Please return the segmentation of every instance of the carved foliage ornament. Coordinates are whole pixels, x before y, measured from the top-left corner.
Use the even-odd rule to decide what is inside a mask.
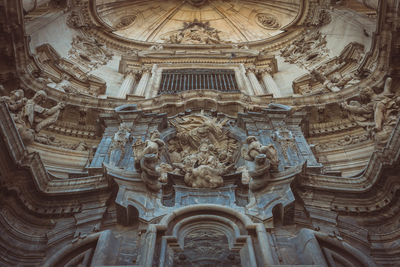
[[[280,28],[280,25],[277,19],[274,15],[266,13],[258,13],[256,16],[256,20],[258,24],[264,28],[269,29],[275,30]]]

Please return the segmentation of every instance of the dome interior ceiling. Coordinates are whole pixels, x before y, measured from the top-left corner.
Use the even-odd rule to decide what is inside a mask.
[[[300,0],[267,1],[257,0],[193,0],[147,1],[141,0],[127,1],[96,0],[97,14],[106,25],[112,28],[114,33],[122,37],[137,41],[165,43],[187,43],[191,44],[202,43],[202,41],[196,41],[204,32],[209,35],[207,43],[234,43],[251,42],[266,39],[282,32],[283,28],[295,20],[301,10]],[[185,35],[192,35],[188,43]]]

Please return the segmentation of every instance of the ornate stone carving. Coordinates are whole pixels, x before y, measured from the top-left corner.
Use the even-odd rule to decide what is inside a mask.
[[[209,22],[200,22],[196,19],[192,22],[184,22],[184,27],[177,32],[170,35],[166,37],[162,37],[165,43],[180,44],[217,44],[228,43],[221,40],[219,36],[219,31],[215,29],[210,26]]]
[[[370,138],[368,134],[364,134],[362,135],[347,135],[341,138],[331,142],[323,143],[319,143],[315,145],[315,150],[318,152],[323,152],[328,150],[341,149],[344,147],[351,145],[365,142],[369,140],[370,140]]]
[[[77,29],[88,29],[89,27],[89,25],[83,21],[85,20],[83,19],[82,19],[78,12],[73,11],[68,15],[66,23],[70,28]]]
[[[123,29],[129,26],[134,23],[137,17],[137,15],[136,14],[132,14],[130,15],[124,16],[120,18],[114,27],[118,30]]]
[[[391,79],[389,76],[386,80],[383,92],[379,94],[375,93],[373,89],[369,87],[363,88],[360,94],[360,101],[354,100],[350,101],[348,105],[346,102],[342,103],[342,108],[348,111],[348,115],[351,120],[363,127],[373,135],[375,140],[379,144],[384,144],[389,137],[398,117],[400,108],[400,97],[391,92]]]
[[[321,82],[326,89],[333,92],[337,92],[346,87],[359,83],[360,81],[355,72],[345,73],[347,74],[342,74],[339,72],[335,72],[329,76],[328,77],[323,74],[315,69],[311,72],[311,74],[317,81]]]
[[[266,186],[270,177],[270,171],[277,171],[279,163],[279,159],[278,154],[274,146],[271,144],[264,146],[259,142],[255,136],[249,136],[246,140],[246,145],[242,147],[241,153],[243,158],[247,161],[254,162],[254,167],[248,170],[248,174],[251,178],[249,184],[249,188],[253,191],[260,189]],[[245,176],[247,173],[245,170]]]
[[[125,147],[128,141],[129,141],[130,133],[130,129],[128,125],[124,123],[121,123],[117,132],[114,134],[109,151],[110,163],[111,166],[115,166],[118,165],[119,161],[123,159],[125,154]]]
[[[256,20],[258,24],[264,28],[268,29],[275,30],[280,28],[280,25],[277,19],[274,15],[266,13],[258,13],[256,16]]]
[[[316,7],[314,11],[314,14],[306,24],[310,26],[318,26],[320,27],[329,24],[331,21],[331,16],[329,11],[325,9],[320,7]]]
[[[18,89],[13,91],[10,93],[10,96],[2,96],[1,99],[7,103],[9,111],[13,114],[14,118],[22,108],[25,104],[27,100],[24,96],[24,92],[22,89]]]
[[[112,58],[113,54],[107,50],[104,46],[99,43],[94,39],[88,37],[78,36],[80,35],[74,37],[71,45],[71,49],[69,52],[69,58],[74,61],[87,68],[90,70],[97,68],[101,65],[104,65]]]
[[[46,134],[40,133],[35,136],[35,141],[39,143],[47,145],[54,146],[61,148],[78,151],[88,151],[89,148],[85,141],[81,141],[77,143],[68,143],[57,139],[53,136],[48,135]]]
[[[171,166],[165,163],[161,163],[161,154],[165,148],[165,145],[164,141],[160,139],[160,134],[157,129],[151,133],[150,138],[143,143],[141,140],[137,140],[133,145],[133,148],[135,156],[135,166],[137,170],[141,175],[141,179],[145,182],[148,188],[154,191],[158,191],[161,189],[162,183],[167,181],[167,173],[173,170]]]
[[[183,175],[185,184],[191,187],[200,188],[215,188],[223,185],[223,180],[222,176],[234,170],[234,155],[238,146],[236,140],[230,137],[224,127],[228,120],[217,121],[201,114],[199,115],[192,115],[172,120],[171,123],[176,129],[176,137],[170,140],[168,144],[168,150],[172,164],[176,168],[175,173]]]
[[[322,34],[318,31],[307,30],[303,36],[299,39],[293,42],[290,46],[286,47],[280,51],[283,58],[285,58],[285,61],[302,66],[309,66],[321,61],[327,56],[326,40],[326,36]]]
[[[42,90],[37,92],[32,99],[26,100],[23,95],[20,89],[14,92],[13,100],[14,104],[10,105],[14,110],[14,116],[13,116],[19,132],[22,138],[26,144],[30,143],[38,137],[37,133],[39,133],[42,129],[46,128],[56,122],[60,114],[60,110],[64,108],[65,104],[61,102],[49,109],[42,107],[41,105],[47,98],[47,94]]]

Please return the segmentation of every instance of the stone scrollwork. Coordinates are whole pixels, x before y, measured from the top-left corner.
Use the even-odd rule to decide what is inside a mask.
[[[258,13],[256,16],[256,20],[258,24],[264,28],[268,29],[275,30],[280,28],[280,24],[276,17],[274,15],[265,13]]]
[[[172,164],[175,168],[174,173],[184,176],[184,181],[186,185],[196,188],[214,188],[223,186],[224,181],[222,176],[228,174],[234,170],[234,155],[238,147],[237,141],[229,136],[227,132],[223,127],[227,122],[227,120],[217,121],[217,119],[211,119],[203,115],[191,115],[186,117],[174,119],[171,123],[176,129],[176,137],[170,140],[168,144],[168,151]]]
[[[389,138],[398,117],[400,108],[400,96],[391,92],[391,84],[392,80],[389,76],[386,80],[383,92],[379,94],[375,93],[373,89],[369,87],[363,88],[360,94],[360,101],[352,100],[348,103],[342,103],[341,107],[348,112],[349,118],[368,131],[374,138],[377,144],[384,144]]]
[[[255,136],[248,136],[246,140],[246,144],[242,148],[241,153],[243,158],[247,161],[254,163],[252,168],[248,170],[248,174],[250,177],[249,188],[253,191],[259,190],[267,185],[270,179],[270,171],[278,171],[279,159],[277,151],[274,146],[270,144],[266,146],[261,144]]]

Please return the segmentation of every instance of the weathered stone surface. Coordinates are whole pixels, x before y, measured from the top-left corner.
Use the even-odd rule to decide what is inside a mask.
[[[188,1],[40,0],[2,0],[0,7],[0,266],[340,266],[395,266],[399,260],[399,182],[400,150],[398,5],[393,1],[248,1],[192,0]]]

